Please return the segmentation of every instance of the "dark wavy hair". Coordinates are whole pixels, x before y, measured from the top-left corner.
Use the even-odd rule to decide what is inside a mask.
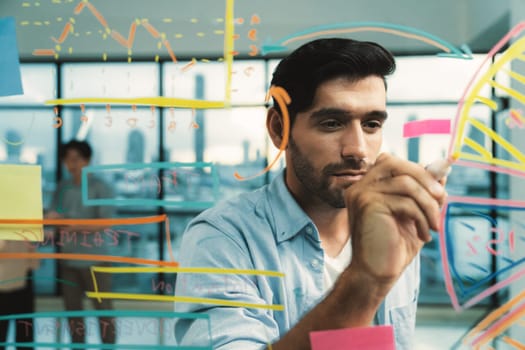
[[[60,146],[59,155],[61,160],[63,160],[69,150],[76,150],[82,157],[83,158],[87,160],[90,160],[92,155],[92,149],[90,145],[85,141],[72,140]]]
[[[291,98],[291,103],[288,107],[291,125],[295,119],[296,114],[309,108],[313,102],[316,91],[319,85],[329,80],[343,77],[353,82],[369,76],[380,76],[386,84],[386,77],[395,71],[395,61],[393,55],[383,47],[376,43],[340,38],[323,38],[306,43],[295,50],[289,55],[280,61],[273,74],[271,85],[278,86],[284,88]],[[274,98],[274,106],[280,114],[280,107]]]

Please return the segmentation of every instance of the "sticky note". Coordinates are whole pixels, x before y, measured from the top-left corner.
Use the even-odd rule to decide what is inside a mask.
[[[310,332],[311,349],[314,350],[395,350],[395,345],[394,334],[392,326],[375,326],[371,327],[363,327],[321,331]]]
[[[427,134],[450,134],[451,128],[451,121],[448,119],[427,119],[423,120],[418,120],[405,123],[403,127],[403,138],[409,138],[418,137]]]
[[[0,17],[0,96],[22,95],[23,91],[20,70],[19,56],[16,37],[15,24],[15,19],[12,17]]]
[[[43,206],[41,184],[41,167],[36,165],[28,165],[0,164],[0,219],[22,219],[43,220]],[[0,223],[0,239],[7,240],[18,240],[43,241],[43,231],[42,224],[22,224]]]

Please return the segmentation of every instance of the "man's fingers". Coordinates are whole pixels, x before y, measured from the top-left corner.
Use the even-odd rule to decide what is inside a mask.
[[[440,203],[419,183],[409,176],[403,175],[384,179],[377,183],[374,189],[375,190],[386,195],[392,195],[401,198],[409,198],[414,205],[411,208],[411,210],[421,212],[425,217],[428,223],[428,226],[437,231],[439,225]]]
[[[413,162],[410,162],[388,154],[381,154],[374,165],[369,172],[370,177],[365,177],[366,181],[374,181],[379,182],[387,179],[405,175],[412,177],[435,198],[439,200],[445,193],[444,186],[444,182],[436,181],[434,177],[420,165]]]
[[[405,235],[405,239],[414,240],[418,239],[424,242],[429,242],[432,238],[430,234],[430,229],[431,227],[427,217],[424,212],[420,210],[418,205],[411,197],[393,195],[386,196],[387,201],[385,203],[392,213],[394,218],[398,221],[400,228],[400,232]]]

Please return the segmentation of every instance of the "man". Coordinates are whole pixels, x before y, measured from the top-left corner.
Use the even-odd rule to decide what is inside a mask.
[[[81,183],[82,177],[82,169],[90,164],[92,153],[92,147],[85,141],[72,140],[62,146],[60,150],[60,158],[71,177],[61,181],[57,187],[50,206],[50,212],[46,213],[46,218],[54,219],[59,218],[74,218],[78,219],[107,218],[113,216],[113,208],[106,206],[85,206],[82,201]],[[60,265],[60,277],[69,282],[61,285],[66,310],[71,311],[82,310],[85,292],[94,290],[90,268],[92,261],[78,260],[61,260]],[[103,239],[106,235],[101,234],[105,227],[83,226],[65,226],[59,228],[59,236],[56,244],[61,247],[61,253],[78,254],[94,254],[101,255],[108,254],[108,247]],[[94,330],[90,329],[82,318],[70,318],[69,323],[70,332],[73,343],[85,343],[85,334],[92,334]],[[111,196],[111,188],[103,181],[95,177],[90,177],[88,185],[88,198],[107,198]],[[99,330],[103,343],[115,343],[115,326],[113,318],[99,318]],[[97,278],[98,289],[102,291],[111,291],[111,286],[110,274],[100,274]],[[98,300],[93,299],[93,305],[96,309],[103,310],[113,309],[111,301],[106,299]],[[105,265],[97,262],[96,266]]]
[[[446,195],[443,186],[419,165],[380,152],[383,126],[387,118],[385,77],[395,70],[395,60],[388,51],[374,43],[333,38],[317,40],[303,45],[281,61],[273,75],[272,85],[284,88],[292,99],[288,107],[291,123],[289,143],[286,149],[286,169],[266,187],[227,201],[201,214],[190,223],[183,238],[180,260],[181,266],[268,270],[284,272],[283,278],[243,274],[228,276],[228,284],[220,274],[179,274],[176,294],[241,302],[247,307],[236,307],[207,304],[176,304],[176,311],[207,313],[210,318],[213,349],[264,349],[310,349],[309,333],[318,330],[389,324],[393,325],[398,349],[411,349],[419,284],[419,250],[431,238],[429,230],[438,228],[439,208]],[[180,320],[176,325],[175,334],[182,345],[205,345],[209,334],[201,321]],[[274,145],[279,146],[285,134],[283,112],[276,103],[267,113],[267,128]],[[284,305],[284,312],[255,306],[253,304]]]

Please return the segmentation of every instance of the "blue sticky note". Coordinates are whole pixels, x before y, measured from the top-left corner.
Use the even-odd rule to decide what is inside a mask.
[[[12,17],[4,17],[0,19],[0,96],[22,95],[23,91],[20,71],[20,67],[15,27],[15,19]]]

